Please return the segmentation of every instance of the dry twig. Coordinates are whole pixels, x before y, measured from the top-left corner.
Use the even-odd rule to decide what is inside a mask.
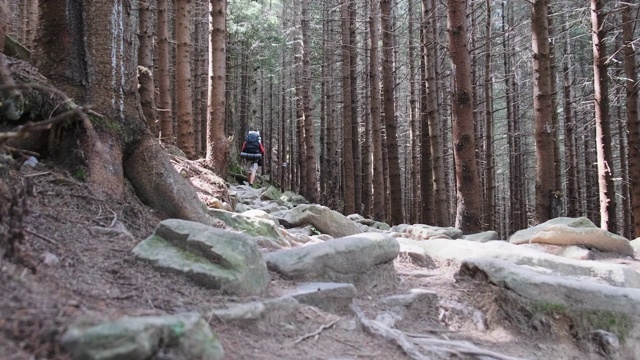
[[[321,326],[316,330],[313,332],[304,335],[295,340],[293,344],[291,345],[295,345],[307,339],[318,335],[323,331],[330,328],[334,325],[339,321],[339,319],[335,319],[329,323]]]
[[[54,245],[59,246],[58,242],[41,234],[37,233],[34,231],[27,228],[27,229],[24,231],[30,234],[48,242]]]

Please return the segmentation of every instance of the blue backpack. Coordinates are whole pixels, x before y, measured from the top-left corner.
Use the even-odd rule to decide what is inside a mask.
[[[245,152],[260,152],[260,138],[258,133],[254,131],[250,131],[247,135],[245,139]]]
[[[245,139],[245,143],[244,148],[240,155],[244,158],[251,159],[259,159],[263,156],[260,151],[260,137],[258,132],[254,131],[249,131]]]

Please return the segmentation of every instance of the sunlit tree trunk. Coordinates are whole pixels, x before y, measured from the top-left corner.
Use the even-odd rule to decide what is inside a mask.
[[[379,5],[379,0],[371,0],[371,12],[369,20],[370,34],[370,78],[371,100],[372,135],[373,153],[373,218],[380,221],[385,219],[385,194],[383,154],[382,149],[382,130],[381,107],[380,66],[380,57],[378,44],[380,40]]]
[[[633,30],[638,21],[632,17],[633,11],[632,7],[628,4],[623,7],[622,14],[622,24],[624,44],[624,63],[625,77],[626,99],[626,107],[628,138],[628,146],[629,172],[631,203],[633,222],[633,228],[634,236],[640,236],[640,160],[640,121],[638,114],[638,94],[640,87],[636,72],[637,66],[634,45],[634,37]]]
[[[416,86],[417,76],[415,66],[414,32],[413,0],[408,0],[408,52],[409,74],[409,86],[410,90],[409,101],[409,114],[411,125],[411,132],[410,136],[411,146],[411,162],[410,167],[411,181],[407,184],[407,188],[411,189],[408,203],[410,207],[409,218],[411,223],[419,223],[419,206],[420,202],[419,198],[420,184],[421,183],[419,174],[420,164],[420,155],[419,151],[420,139],[419,125],[418,106],[416,91]]]
[[[301,176],[306,177],[307,169],[307,151],[305,137],[305,117],[307,114],[305,113],[304,84],[303,64],[305,51],[304,46],[302,30],[302,17],[301,2],[294,2],[295,33],[294,38],[295,47],[294,62],[294,71],[296,115],[295,119],[296,129],[298,164]],[[300,191],[305,197],[308,196],[308,186],[310,185],[305,179],[301,179],[300,185]]]
[[[554,136],[551,112],[551,83],[549,37],[548,32],[548,0],[534,0],[532,7],[532,40],[534,83],[534,113],[536,148],[536,222],[541,223],[547,221],[552,217],[552,198],[555,185],[554,146]]]
[[[449,204],[447,196],[447,181],[445,172],[444,149],[443,138],[442,133],[443,123],[439,109],[439,93],[440,89],[437,80],[440,75],[440,70],[438,59],[436,53],[438,42],[438,28],[436,20],[436,2],[433,0],[423,0],[423,15],[425,19],[424,31],[426,51],[426,87],[427,97],[426,112],[428,124],[428,128],[432,169],[433,197],[433,224],[439,226],[449,226]],[[423,182],[429,180],[423,178]],[[424,126],[422,131],[426,132]]]
[[[594,86],[596,134],[596,143],[600,207],[600,224],[602,229],[617,233],[615,188],[613,182],[613,164],[609,110],[606,43],[604,43],[606,31],[604,24],[604,0],[591,0],[591,17],[593,52]]]
[[[486,176],[484,185],[486,198],[485,200],[484,219],[483,223],[486,229],[495,229],[495,189],[496,185],[495,178],[495,161],[493,147],[493,83],[491,62],[492,58],[491,54],[492,48],[491,44],[492,34],[491,28],[492,26],[491,0],[486,0],[486,6],[485,41],[484,86],[485,125],[485,137],[484,139]]]
[[[577,170],[578,164],[577,155],[576,132],[576,123],[574,107],[574,103],[572,65],[572,58],[570,36],[568,29],[568,16],[565,11],[563,18],[564,47],[563,68],[563,92],[564,104],[563,108],[564,114],[564,131],[566,173],[565,177],[566,185],[567,217],[577,217],[578,213],[578,200],[579,196],[578,191]]]
[[[307,191],[305,195],[310,202],[314,203],[318,201],[318,183],[316,168],[317,168],[314,125],[312,116],[313,112],[311,86],[311,64],[310,60],[312,51],[311,47],[309,29],[310,18],[309,17],[309,0],[303,0],[301,11],[302,39],[303,43],[302,48],[303,55],[302,62],[302,97],[304,116],[305,138],[299,140],[304,142],[306,149],[306,173]]]
[[[177,124],[177,146],[191,159],[195,158],[194,126],[193,125],[193,106],[191,80],[191,60],[190,55],[191,49],[190,28],[192,0],[177,0],[176,5],[175,28],[177,48],[176,53],[176,88]]]
[[[391,10],[391,0],[381,0],[381,10],[382,44],[383,48],[382,55],[382,75],[384,116],[384,120],[386,132],[386,145],[388,154],[389,180],[391,223],[396,224],[401,224],[404,220],[402,197],[402,193],[401,174],[399,160],[397,136],[397,128],[395,106],[393,71],[394,46],[393,39],[393,24]]]
[[[341,4],[342,42],[342,79],[343,101],[343,150],[342,157],[343,161],[344,191],[344,214],[350,214],[354,213],[356,208],[355,199],[355,181],[353,138],[352,122],[353,120],[352,115],[351,70],[351,42],[350,30],[352,26],[352,22],[349,5],[350,1],[342,0]]]
[[[453,69],[454,80],[452,85],[453,115],[453,135],[457,198],[456,227],[467,233],[477,232],[481,230],[481,208],[480,189],[475,154],[475,144],[472,102],[472,91],[470,73],[470,56],[467,45],[468,38],[466,26],[466,20],[467,0],[448,0],[448,27],[449,47]]]
[[[419,198],[421,203],[420,216],[420,221],[425,224],[434,224],[434,194],[433,155],[431,151],[432,145],[430,140],[429,111],[435,111],[429,101],[428,73],[429,55],[428,40],[431,36],[432,31],[429,25],[432,24],[427,18],[431,16],[430,5],[430,0],[422,0],[421,39],[421,55],[420,67],[421,77],[420,81],[421,97],[421,110],[420,114],[421,128],[420,139],[421,155],[420,170],[421,182]]]
[[[154,135],[158,133],[157,126],[157,115],[155,101],[155,88],[153,74],[153,50],[154,40],[153,42],[154,32],[153,19],[155,8],[152,6],[150,1],[140,1],[139,32],[138,77],[141,105],[147,126]]]
[[[359,101],[358,95],[359,91],[357,79],[358,59],[359,54],[358,49],[358,39],[356,35],[357,14],[355,1],[348,1],[350,28],[349,26],[350,48],[350,67],[351,109],[351,124],[352,128],[351,135],[353,155],[354,178],[355,212],[361,213],[362,201],[362,164],[360,148],[359,119],[358,103]]]
[[[158,0],[157,27],[157,35],[158,39],[157,46],[157,69],[158,91],[158,100],[160,127],[160,136],[163,141],[170,144],[174,144],[174,136],[172,116],[172,108],[169,63],[169,55],[168,8],[168,0]]]
[[[125,188],[123,178],[124,174],[142,200],[166,216],[208,223],[209,219],[191,186],[175,171],[164,150],[147,130],[139,112],[139,98],[136,78],[138,57],[136,43],[130,40],[130,35],[138,30],[138,2],[120,0],[105,2],[101,1],[81,3],[70,1],[40,2],[38,48],[41,53],[38,66],[46,71],[55,86],[69,90],[74,102],[80,105],[92,105],[100,121],[94,134],[90,131],[93,127],[84,125],[85,133],[79,133],[77,127],[71,124],[63,129],[66,139],[77,136],[76,140],[66,143],[79,144],[81,151],[65,150],[63,145],[55,148],[69,160],[70,154],[82,152],[87,168],[87,181],[91,187],[98,186],[99,190],[115,198],[122,196]],[[77,166],[83,165],[71,160]]]
[[[209,110],[207,130],[206,161],[211,164],[213,170],[224,179],[228,171],[229,153],[229,148],[225,130],[226,85],[226,0],[211,0],[211,21],[210,58],[211,80],[210,88]]]
[[[371,218],[372,191],[373,185],[372,170],[372,145],[371,138],[372,130],[371,115],[369,111],[364,111],[363,118],[364,127],[363,142],[361,150],[362,164],[362,210],[361,215],[367,218]],[[369,72],[370,68],[370,59],[366,53],[362,56],[363,70],[361,76],[361,81],[364,92],[362,109],[371,109],[370,98],[370,76]],[[365,26],[363,30],[363,47],[370,47],[369,37],[369,26]],[[364,18],[368,25],[370,17],[370,1],[366,0],[363,5],[364,7]],[[366,49],[370,52],[370,48]]]

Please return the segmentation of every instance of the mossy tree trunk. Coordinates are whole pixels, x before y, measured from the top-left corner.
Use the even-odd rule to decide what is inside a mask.
[[[91,117],[96,132],[91,131],[92,125],[59,127],[49,139],[56,159],[68,159],[73,154],[77,154],[71,163],[86,167],[86,181],[95,190],[116,198],[124,196],[124,177],[130,181],[138,195],[151,206],[166,216],[186,219],[208,223],[209,219],[192,186],[175,171],[162,147],[152,136],[143,119],[136,82],[138,53],[137,31],[139,2],[120,0],[105,2],[85,2],[78,0],[66,0],[53,2],[40,2],[40,15],[37,42],[38,67],[51,81],[56,88],[63,89],[78,105],[91,105],[96,115]],[[43,101],[51,102],[59,108],[56,112],[66,111],[65,106],[76,106],[51,97],[43,97]]]

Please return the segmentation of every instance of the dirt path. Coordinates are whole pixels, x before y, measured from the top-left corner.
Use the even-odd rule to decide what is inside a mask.
[[[188,280],[172,274],[160,274],[145,264],[135,260],[130,251],[136,243],[150,234],[161,219],[130,194],[122,202],[106,199],[52,166],[39,165],[22,171],[12,170],[4,180],[11,189],[26,185],[30,190],[22,223],[24,256],[37,265],[37,273],[33,274],[16,264],[16,260],[0,262],[0,359],[68,359],[69,355],[59,348],[58,340],[68,324],[81,319],[112,319],[124,315],[144,315],[197,311],[204,314],[229,302],[242,302],[252,300],[218,296],[211,291],[196,286]],[[361,296],[354,300],[370,320],[384,310],[379,301],[382,296],[405,293],[414,288],[436,290],[442,306],[432,313],[416,314],[396,324],[402,331],[415,335],[427,335],[445,340],[467,340],[482,348],[517,358],[534,359],[585,359],[585,355],[565,333],[536,333],[533,329],[513,325],[492,301],[491,289],[480,289],[471,284],[457,284],[454,279],[455,267],[424,269],[412,264],[408,258],[400,258],[395,262],[401,283],[393,293]],[[292,317],[273,323],[225,323],[213,317],[209,319],[212,330],[220,336],[228,359],[401,359],[408,358],[399,347],[387,340],[371,336],[362,330],[354,314],[332,314],[310,307],[302,307]],[[295,285],[273,274],[269,293],[278,294]],[[485,317],[480,327],[470,308],[478,309]],[[219,192],[199,182],[200,193],[213,194]],[[130,233],[112,230],[123,225]],[[441,358],[455,358],[446,354]]]

